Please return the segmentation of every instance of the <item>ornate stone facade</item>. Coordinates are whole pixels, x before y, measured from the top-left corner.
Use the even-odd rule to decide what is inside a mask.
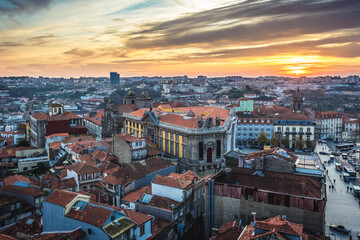
[[[141,108],[147,108],[151,107],[152,100],[145,91],[138,97],[136,95],[133,90],[129,90],[125,95],[123,99],[123,104],[116,104],[110,99],[105,100],[106,105],[104,109],[104,116],[102,120],[102,137],[104,138],[111,137],[116,134],[123,132],[124,113],[129,113]]]

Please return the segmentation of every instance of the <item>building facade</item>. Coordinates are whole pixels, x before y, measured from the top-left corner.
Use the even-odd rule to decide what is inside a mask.
[[[264,219],[279,215],[285,215],[289,221],[304,225],[304,229],[313,231],[324,234],[325,228],[325,205],[326,203],[325,184],[323,184],[323,177],[318,177],[295,174],[273,172],[242,168],[233,168],[224,170],[212,177],[208,182],[208,192],[207,215],[206,219],[208,227],[207,231],[210,236],[212,227],[219,228],[224,222],[235,221],[240,221],[244,224],[249,224],[253,219],[253,213],[256,212],[259,219]]]
[[[274,133],[281,141],[285,138],[288,140],[285,147],[292,148],[302,148],[309,147],[311,146],[306,146],[309,141],[314,141],[315,137],[315,127],[316,125],[314,121],[304,115],[300,114],[280,114],[274,117]],[[300,147],[299,141],[303,145]]]
[[[269,140],[272,138],[274,129],[274,122],[272,117],[262,116],[255,113],[248,114],[246,113],[237,112],[236,114],[238,118],[237,122],[236,135],[236,147],[241,148],[245,146],[255,146],[259,145],[258,140],[261,133],[264,132]]]
[[[140,138],[145,137],[149,137],[154,144],[167,155],[173,158],[177,159],[180,171],[185,170],[191,170],[201,175],[201,171],[220,168],[223,162],[223,154],[226,147],[226,132],[230,124],[230,120],[229,110],[216,107],[191,107],[171,108],[169,105],[168,108],[142,109],[126,115],[125,128],[125,132]]]
[[[85,134],[87,131],[86,127],[84,127],[84,122],[82,118],[71,112],[64,111],[64,107],[59,104],[50,104],[48,113],[39,112],[34,114],[30,117],[29,129],[30,137],[30,141],[31,145],[37,148],[44,148],[46,141],[46,136],[47,136],[59,133],[80,134]]]
[[[328,111],[330,112],[324,112],[316,113],[316,117],[315,119],[317,124],[316,127],[316,138],[319,139],[324,139],[331,138],[335,140],[339,140],[342,136],[343,124],[342,114],[338,112],[332,111]]]

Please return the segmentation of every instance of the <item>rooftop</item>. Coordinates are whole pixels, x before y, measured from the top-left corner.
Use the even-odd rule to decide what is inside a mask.
[[[276,192],[291,195],[322,199],[322,185],[318,178],[307,176],[295,174],[281,173],[275,172],[261,171],[262,174],[253,174],[258,171],[250,169],[234,167],[228,172],[224,170],[221,174],[214,176],[215,183],[249,187],[255,189],[267,191],[272,192]]]
[[[120,184],[120,185],[124,186],[151,173],[155,172],[159,170],[173,166],[173,164],[161,158],[158,157],[154,158],[150,158],[137,163],[127,164],[115,172],[105,177],[102,181],[105,182],[116,185]]]
[[[33,188],[23,187],[12,185],[7,185],[9,186],[5,186],[1,188],[0,187],[0,191],[4,192],[17,193],[15,194],[26,195],[36,197],[46,195],[46,192],[43,191],[39,189]]]
[[[298,158],[297,156],[282,149],[278,147],[276,147],[270,149],[256,152],[250,153],[247,156],[246,154],[245,160],[254,159],[259,159],[269,155],[275,155],[279,157],[281,157],[291,162],[295,163]]]

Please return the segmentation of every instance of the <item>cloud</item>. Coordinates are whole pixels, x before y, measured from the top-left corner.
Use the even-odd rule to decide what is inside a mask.
[[[53,0],[4,0],[0,1],[0,13],[10,16],[11,16],[22,13],[26,13],[30,14],[34,13],[40,9],[44,8],[48,8],[50,4]]]
[[[0,42],[0,47],[10,47],[23,46],[23,45],[22,43],[12,42]]]
[[[64,52],[64,54],[71,55],[79,57],[89,57],[94,55],[95,53],[94,51],[86,49],[74,48],[68,51]]]
[[[35,45],[43,45],[49,42],[50,42],[51,38],[52,39],[56,37],[52,34],[45,34],[47,35],[42,35],[29,38],[27,39]]]
[[[140,30],[129,33],[126,45],[129,48],[139,49],[164,48],[190,45],[209,44],[221,44],[225,45],[234,44],[248,44],[258,42],[272,42],[276,40],[287,39],[294,39],[303,35],[324,33],[360,27],[360,19],[358,15],[360,8],[360,1],[356,0],[330,1],[324,1],[305,0],[301,1],[247,1],[227,6],[201,12],[190,14],[173,20],[142,25]]]

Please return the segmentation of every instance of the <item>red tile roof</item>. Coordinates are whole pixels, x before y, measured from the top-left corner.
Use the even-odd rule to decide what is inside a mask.
[[[221,240],[236,239],[240,236],[241,232],[241,231],[236,221],[232,222],[228,222],[224,224],[224,225],[220,227],[219,232],[217,235],[212,237],[211,240]]]
[[[39,189],[33,188],[22,187],[13,185],[7,185],[9,186],[5,186],[1,188],[0,189],[1,191],[6,192],[17,193],[15,194],[26,195],[36,197],[46,195],[46,192],[43,191]]]
[[[153,217],[149,215],[143,213],[137,212],[127,209],[121,209],[127,216],[127,217],[133,221],[139,226],[153,219]]]
[[[50,203],[55,204],[60,206],[65,207],[78,195],[77,193],[61,190],[56,190],[50,195],[49,195],[45,201]]]
[[[53,142],[49,144],[50,145],[48,146],[54,150],[59,150],[61,145],[61,142]]]
[[[62,115],[50,116],[48,113],[38,112],[31,116],[38,120],[56,121],[61,120],[67,120],[71,119],[80,118],[79,116],[71,112],[69,112],[65,111]]]
[[[147,150],[147,154],[149,157],[160,156],[162,153],[162,151],[158,149],[152,147],[148,147],[146,148]]]
[[[284,152],[286,151],[278,147],[274,147],[276,148],[273,148],[266,150],[259,151],[247,154],[245,158],[245,160],[252,159],[258,159],[271,155],[275,155],[282,158],[294,163],[297,161],[298,157],[295,155],[289,152]],[[289,157],[286,157],[280,154],[282,152],[286,153]]]
[[[124,133],[118,133],[120,134],[116,134],[115,137],[118,138],[119,138],[125,141],[130,143],[131,142],[136,142],[145,140],[141,138],[140,138]]]
[[[154,158],[150,158],[137,163],[127,164],[125,165],[117,171],[105,177],[102,181],[108,183],[116,185],[121,184],[119,185],[125,186],[128,184],[149,174],[160,170],[166,168],[173,166],[173,164],[161,158],[158,157]]]
[[[167,228],[170,228],[172,224],[173,223],[169,222],[156,218],[155,219],[152,223],[151,226],[152,236],[147,240],[156,239],[157,235],[159,234]]]
[[[58,133],[54,134],[46,136],[46,138],[56,137],[61,136],[65,136],[63,137],[69,136],[69,133]]]
[[[303,225],[290,222],[280,216],[278,216],[262,221],[256,221],[255,228],[257,228],[270,231],[275,231],[284,234],[288,234],[296,236],[301,236],[303,232]]]
[[[173,178],[173,177],[157,175],[152,182],[153,183],[165,186],[182,189],[189,189],[192,184],[192,182],[178,179],[179,178]]]
[[[101,171],[97,168],[86,163],[75,163],[77,164],[70,165],[66,167],[66,169],[71,170],[72,170],[78,174],[79,175],[81,175],[93,173],[100,173]]]
[[[5,186],[7,185],[11,185],[19,181],[27,183],[31,183],[29,179],[21,175],[16,174],[12,176],[10,176],[5,178],[4,181]]]
[[[26,150],[35,149],[37,148],[31,147],[10,147],[12,148],[8,148],[0,149],[0,158],[15,157],[16,157],[16,152],[19,151]]]
[[[341,118],[342,116],[343,115],[339,112],[333,111],[326,111],[328,112],[324,112],[316,113],[316,118],[322,118],[326,116],[328,118]]]
[[[133,203],[139,200],[141,200],[142,196],[146,193],[147,194],[151,194],[151,185],[149,184],[143,187],[133,191],[125,195],[122,199],[124,201],[131,202]]]
[[[104,109],[100,110],[92,117],[90,117],[90,114],[86,115],[84,118],[96,124],[101,126],[101,121],[104,115],[104,110],[102,110]]]
[[[291,195],[308,197],[318,199],[322,199],[322,183],[318,179],[308,176],[297,174],[282,173],[276,172],[264,171],[260,171],[263,173],[264,177],[254,174],[257,170],[249,169],[245,168],[233,167],[230,172],[224,172],[224,170],[222,174],[215,176],[215,184],[233,184],[235,187],[235,182],[240,184],[236,186],[242,186],[247,187],[256,188],[260,191],[264,191],[280,193]]]

